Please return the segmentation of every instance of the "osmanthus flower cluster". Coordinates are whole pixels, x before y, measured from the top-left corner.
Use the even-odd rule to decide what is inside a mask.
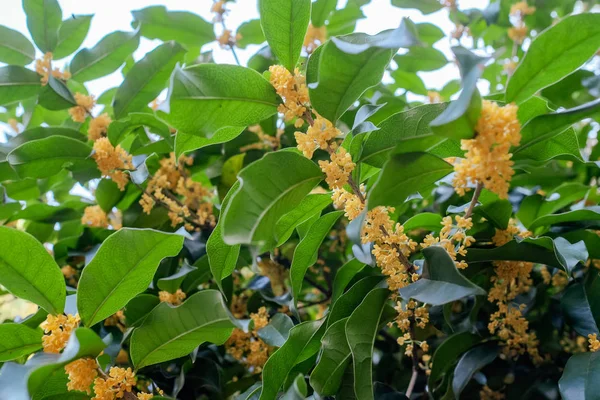
[[[257,313],[251,313],[250,316],[252,329],[247,332],[239,328],[235,328],[225,345],[228,354],[248,367],[251,372],[257,374],[261,373],[263,367],[273,349],[273,348],[265,343],[258,335],[258,331],[268,325],[269,321],[269,315],[266,307],[261,307]]]
[[[52,68],[52,62],[53,56],[52,52],[46,52],[41,59],[35,60],[35,69],[38,74],[41,75],[40,81],[43,86],[47,85],[49,80],[50,76],[65,81],[71,78],[70,72],[66,71],[61,71],[57,68]]]

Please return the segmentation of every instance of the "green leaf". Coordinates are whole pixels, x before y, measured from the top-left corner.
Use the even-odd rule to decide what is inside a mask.
[[[308,61],[307,80],[309,84],[309,93],[312,105],[320,115],[335,123],[341,116],[367,89],[380,83],[386,67],[399,47],[411,46],[417,42],[411,27],[412,23],[405,20],[398,29],[386,31],[374,36],[358,33],[332,39],[321,46],[321,50],[314,52]]]
[[[63,276],[57,264],[41,243],[27,233],[9,227],[0,227],[0,241],[2,245],[0,249],[0,284],[14,295],[37,304],[51,314],[58,314],[63,312],[66,298],[66,288]]]
[[[594,55],[600,46],[600,15],[589,13],[583,13],[566,17],[539,34],[532,42],[519,65],[509,80],[506,89],[506,101],[519,104],[526,100],[540,90],[560,80],[573,72]]]
[[[468,139],[474,136],[474,128],[480,115],[481,109],[481,100],[477,86],[477,82],[484,70],[483,65],[487,59],[476,55],[468,50],[460,46],[455,46],[452,50],[458,62],[462,80],[462,90],[457,100],[453,101],[430,125],[433,132],[439,135],[456,139]]]
[[[143,111],[151,101],[156,98],[165,87],[169,77],[176,64],[182,60],[185,50],[182,46],[175,42],[171,41],[162,44],[152,51],[147,54],[131,68],[115,95],[113,102],[114,113],[116,118],[122,118],[135,111]]]
[[[110,236],[103,242],[92,260],[83,270],[78,286],[77,307],[83,323],[87,326],[91,326],[115,313],[127,304],[133,297],[147,289],[161,260],[167,257],[172,257],[178,254],[183,244],[183,236],[146,229],[123,228]]]
[[[397,70],[393,71],[392,76],[395,81],[395,86],[399,88],[404,89],[408,92],[423,95],[428,95],[428,91],[423,81],[416,73],[412,72],[407,72],[398,68]]]
[[[35,140],[42,139],[52,136],[58,136],[67,137],[81,141],[87,141],[87,136],[74,129],[62,127],[37,127],[35,128],[28,129],[13,137],[8,140],[9,147],[13,149],[27,142]]]
[[[122,199],[125,193],[119,189],[117,184],[113,180],[109,179],[101,179],[96,189],[95,194],[96,201],[101,208],[107,213],[111,211],[114,206]]]
[[[188,275],[197,270],[196,268],[186,263],[184,263],[177,272],[172,275],[158,279],[156,286],[162,291],[166,291],[170,293],[174,293],[180,288],[182,283]]]
[[[40,92],[41,88],[40,77],[37,73],[20,66],[8,65],[10,66],[0,67],[0,106],[4,106],[8,104],[27,99],[36,95]]]
[[[30,354],[42,348],[42,337],[43,333],[41,330],[31,328],[25,325],[13,323],[0,324],[0,361],[3,362],[13,360]]]
[[[328,326],[341,319],[350,316],[352,313],[364,299],[367,294],[375,287],[381,283],[383,279],[381,276],[368,276],[363,278],[350,287],[350,289],[340,296],[333,305],[327,320],[327,326]]]
[[[288,240],[296,227],[319,213],[331,203],[331,196],[328,194],[309,194],[301,201],[299,205],[289,212],[284,215],[277,221],[275,229],[275,236],[278,241],[277,246],[280,246]]]
[[[311,0],[283,0],[276,2],[265,0],[259,0],[259,6],[260,20],[265,37],[275,56],[279,59],[280,63],[289,70],[293,72],[299,58],[310,18],[311,8]]]
[[[292,384],[288,389],[284,395],[279,400],[305,400],[308,393],[308,390],[305,379],[303,374],[299,374],[294,380]]]
[[[209,146],[228,142],[236,138],[244,131],[244,127],[224,127],[217,130],[212,137],[208,138],[187,133],[180,131],[177,134],[175,138],[175,154],[178,159],[183,154]]]
[[[48,84],[43,87],[38,98],[38,104],[48,110],[55,111],[64,110],[72,107],[76,105],[75,99],[65,83],[58,79],[49,75]]]
[[[441,215],[433,213],[427,212],[423,212],[410,218],[405,222],[403,224],[405,232],[409,232],[416,229],[423,229],[427,231],[438,232],[441,230],[442,224],[442,219]]]
[[[331,299],[333,305],[337,300],[343,293],[347,286],[355,276],[358,273],[367,265],[356,259],[352,259],[347,262],[341,267],[337,270],[334,278],[332,294]]]
[[[357,307],[349,318],[346,324],[346,334],[348,345],[352,354],[354,373],[354,388],[357,400],[374,400],[373,387],[373,373],[372,369],[374,341],[380,326],[385,305],[390,293],[388,289],[384,288],[373,289],[373,290],[367,294],[361,304]]]
[[[180,306],[174,307],[166,303],[162,303],[155,307],[144,321],[141,326],[135,329],[131,338],[131,356],[134,366],[138,369],[151,365],[181,357],[192,352],[196,347],[205,342],[221,345],[228,339],[234,327],[220,293],[214,290],[206,290],[194,294]]]
[[[141,24],[140,30],[142,36],[151,39],[159,39],[165,42],[173,40],[187,47],[201,47],[205,44],[215,40],[215,35],[213,29],[213,25],[197,15],[189,12],[179,11],[168,11],[166,7],[157,5],[138,10],[132,11],[133,16],[136,24]]]
[[[314,27],[322,27],[325,23],[330,15],[336,8],[337,0],[317,0],[312,3],[311,22]]]
[[[223,239],[223,234],[222,229],[223,223],[223,219],[219,218],[218,222],[206,243],[206,250],[211,272],[220,290],[223,292],[222,280],[231,275],[237,263],[241,246],[240,244],[230,245],[225,243]],[[239,183],[236,182],[229,190],[222,203],[221,210],[225,209],[229,203],[232,196],[239,188]]]
[[[406,153],[402,154],[394,154],[384,165],[377,180],[369,192],[368,197],[368,208],[372,209],[378,206],[399,206],[412,194],[425,189],[444,177],[453,171],[453,166],[440,158],[436,156],[426,153]]]
[[[452,383],[452,389],[455,397],[458,399],[463,390],[467,385],[475,373],[496,359],[498,355],[499,351],[498,345],[493,342],[488,342],[467,351],[460,359],[454,371]]]
[[[259,400],[270,400],[275,398],[279,390],[284,383],[288,375],[294,366],[316,354],[320,346],[320,340],[323,334],[323,320],[307,321],[295,326],[290,330],[289,337],[285,344],[272,354],[268,359],[263,369],[263,386]]]
[[[236,36],[238,35],[242,37],[236,39],[236,46],[243,49],[252,44],[261,44],[266,41],[264,34],[262,30],[261,23],[259,19],[255,19],[242,23],[237,29]]]
[[[433,135],[428,125],[446,109],[447,104],[431,104],[419,106],[406,111],[394,114],[381,123],[378,130],[369,133],[363,145],[359,161],[381,168],[387,160],[390,152],[395,148],[404,149],[417,147],[423,150],[433,149],[448,139],[441,138]],[[437,154],[444,157],[453,155],[461,156],[462,152],[458,144],[458,154]]]
[[[286,314],[276,313],[270,320],[267,326],[261,329],[257,332],[259,338],[261,339],[270,346],[282,347],[289,336],[289,331],[294,327],[294,323]]]
[[[233,195],[228,205],[223,212],[223,235],[225,243],[232,245],[237,244],[258,244],[267,248],[275,245],[275,224],[282,216],[297,206],[309,191],[322,180],[322,174],[320,170],[314,163],[295,152],[289,151],[279,151],[266,154],[263,158],[247,166],[239,172],[240,187]],[[285,170],[286,174],[275,174],[271,172]]]
[[[58,42],[56,48],[53,53],[53,59],[57,60],[69,56],[80,48],[88,33],[93,15],[72,15],[71,17],[63,21],[58,32]]]
[[[430,14],[439,10],[443,8],[443,4],[437,0],[392,0],[392,5],[401,8],[412,8],[417,9],[424,14]]]
[[[440,40],[445,37],[443,30],[436,25],[429,23],[417,23],[416,26],[418,34],[419,39],[423,42],[431,46]]]
[[[57,0],[23,0],[23,8],[27,17],[27,26],[35,44],[44,53],[49,52],[53,52],[57,45],[58,41],[58,33],[62,20],[62,11]]]
[[[401,55],[397,55],[393,58],[397,64],[399,69],[409,72],[432,71],[442,68],[448,63],[448,61],[442,52],[434,48],[428,47],[412,47],[409,52]]]
[[[36,368],[29,374],[27,384],[30,393],[34,393],[46,384],[47,380],[57,371],[62,369],[71,362],[84,357],[95,358],[105,349],[106,345],[100,337],[95,332],[88,328],[81,327],[74,330],[71,334],[64,350],[60,355],[54,355],[45,359],[40,357],[41,362],[46,365]],[[30,360],[35,365],[35,357]]]
[[[292,263],[290,269],[290,278],[292,286],[292,295],[294,299],[294,305],[297,304],[302,288],[304,277],[309,267],[315,264],[318,258],[318,251],[321,244],[330,232],[336,222],[343,213],[343,211],[337,211],[328,213],[316,220],[309,229],[307,234],[299,243],[294,252]]]
[[[559,135],[573,124],[596,113],[600,110],[600,99],[599,99],[575,108],[554,113],[541,115],[534,118],[524,125],[521,131],[522,138],[520,145],[512,149],[515,160],[525,159],[532,155],[539,160],[539,155],[535,154],[540,152],[539,145],[557,138]],[[551,159],[553,154],[546,156]]]
[[[35,58],[35,49],[29,40],[19,32],[4,26],[0,25],[0,62],[13,65],[25,65],[31,63]]]
[[[10,152],[7,158],[12,168],[14,168],[20,177],[45,178],[55,175],[64,168],[75,171],[95,168],[95,162],[90,157],[92,150],[88,145],[78,140],[63,136],[54,135],[46,138],[29,141],[21,145]]]
[[[117,70],[134,51],[138,48],[139,42],[139,31],[129,32],[116,31],[106,36],[102,39],[91,49],[82,49],[75,55],[70,64],[71,77],[79,82],[85,82],[105,76]]]
[[[186,133],[211,138],[220,128],[235,126],[240,127],[255,124],[276,113],[280,100],[271,84],[254,70],[234,65],[200,64],[185,68],[176,68],[171,79],[169,91],[169,111],[164,117],[177,129]]]
[[[585,353],[575,354],[569,358],[558,384],[561,397],[565,400],[586,400],[595,399],[600,389],[600,353],[596,352],[583,352]]]
[[[468,296],[477,295],[485,295],[486,292],[463,276],[457,269],[454,262],[443,247],[433,246],[424,249],[423,253],[425,257],[425,261],[423,273],[421,279],[401,289],[400,294],[402,298],[407,300],[412,298],[422,302],[434,305],[442,305]]]
[[[482,339],[477,335],[467,332],[463,332],[452,335],[443,341],[433,354],[431,372],[429,376],[428,383],[430,387],[435,387],[435,383],[448,371],[457,359],[462,354],[479,342]]]
[[[141,127],[147,127],[150,132],[157,134],[169,141],[170,144],[172,142],[171,133],[168,125],[161,120],[157,118],[154,114],[138,112],[130,112],[126,117],[113,122],[109,125],[107,135],[112,144],[116,146],[118,144],[124,141],[130,133],[134,132]]]
[[[322,346],[322,351],[319,361],[310,376],[310,384],[320,396],[331,396],[336,394],[341,385],[346,368],[351,360],[351,352],[346,337],[346,324],[349,318],[347,317],[330,325],[321,340]]]
[[[530,224],[529,229],[533,230],[539,227],[550,227],[550,226],[583,221],[600,221],[600,206],[593,206],[591,207],[584,208],[557,214],[551,214],[540,217],[536,219]]]
[[[599,333],[599,329],[598,322],[595,317],[594,310],[592,310],[590,300],[598,297],[594,292],[587,290],[586,286],[580,283],[575,283],[567,288],[560,300],[560,306],[566,320],[573,329],[580,335],[586,337],[590,334]]]
[[[140,294],[129,301],[125,307],[124,313],[128,327],[136,327],[140,325],[150,313],[160,302],[159,298],[157,296],[149,294]]]

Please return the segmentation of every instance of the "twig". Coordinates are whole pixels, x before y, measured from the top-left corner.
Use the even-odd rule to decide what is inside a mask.
[[[406,397],[410,399],[410,395],[411,396],[414,389],[419,372],[418,359],[418,349],[416,344],[414,340],[415,336],[415,318],[414,316],[409,319],[410,323],[409,330],[412,341],[412,372],[410,381],[406,391]]]
[[[476,206],[479,197],[483,188],[483,184],[482,183],[478,181],[470,204],[465,214],[464,218],[470,218],[472,214],[475,206]]]

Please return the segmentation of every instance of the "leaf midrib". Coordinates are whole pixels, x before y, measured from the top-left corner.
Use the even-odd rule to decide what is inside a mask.
[[[213,101],[237,101],[255,103],[278,107],[279,102],[266,102],[268,101],[252,98],[235,97],[225,96],[185,96],[183,97],[178,97],[172,100],[174,101],[187,100],[197,100],[204,101],[202,100]]]
[[[86,72],[87,71],[98,63],[109,57],[109,56],[113,54],[119,49],[124,46],[128,44],[130,40],[137,37],[137,33],[134,31],[132,36],[121,42],[116,46],[108,51],[92,62],[87,64],[82,68],[72,74],[74,78],[79,75],[80,75],[82,71]],[[85,49],[91,54],[98,44],[91,49]],[[131,32],[123,32],[128,34]],[[124,31],[119,31],[122,32]]]
[[[29,286],[33,288],[42,298],[46,300],[48,304],[52,307],[52,310],[48,310],[46,311],[52,312],[56,310],[54,303],[42,292],[25,276],[21,274],[19,270],[15,269],[5,258],[1,257],[0,258],[0,266],[3,265],[7,266],[19,276],[25,280]]]

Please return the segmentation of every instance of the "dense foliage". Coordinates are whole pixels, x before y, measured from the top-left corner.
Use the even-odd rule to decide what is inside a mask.
[[[0,146],[0,284],[5,292],[2,301],[27,301],[38,311],[0,323],[0,399],[327,399],[600,399],[600,209],[597,183],[600,148],[597,144],[600,80],[594,69],[600,44],[600,17],[588,0],[494,0],[484,9],[463,9],[452,0],[393,0],[391,5],[428,14],[441,10],[457,27],[446,33],[434,24],[398,20],[398,28],[371,35],[353,32],[367,0],[349,0],[339,9],[335,0],[258,0],[260,20],[247,21],[234,31],[226,29],[227,12],[237,4],[220,0],[208,5],[215,17],[211,24],[195,14],[153,6],[133,12],[132,32],[111,32],[91,48],[79,49],[90,28],[91,15],[63,16],[58,0],[22,0],[33,45],[24,34],[0,25],[0,118],[7,132]],[[216,64],[202,46],[216,40],[226,50],[262,45],[246,66]],[[435,45],[448,40],[462,78],[434,91],[423,75],[451,63]],[[103,93],[89,93],[85,84],[121,69],[122,84]],[[139,60],[132,58],[141,37],[163,41]],[[64,70],[52,63],[68,57]]]

